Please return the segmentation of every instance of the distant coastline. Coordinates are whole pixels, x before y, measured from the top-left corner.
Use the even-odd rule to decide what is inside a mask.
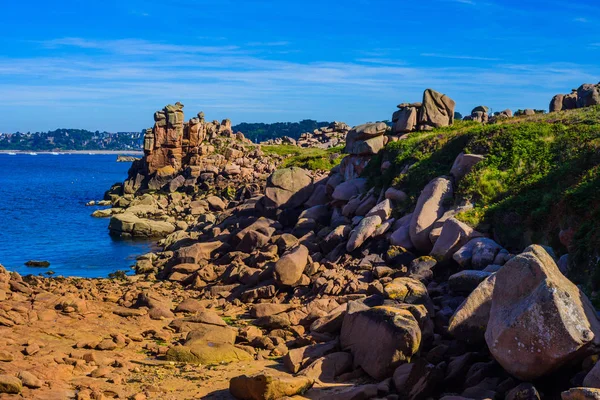
[[[0,150],[0,154],[4,154],[13,153],[27,155],[33,152],[37,154],[52,154],[56,153],[63,154],[82,154],[105,155],[117,155],[121,154],[134,155],[143,155],[143,151],[125,150],[120,151],[118,150],[69,150],[47,151],[18,150]]]

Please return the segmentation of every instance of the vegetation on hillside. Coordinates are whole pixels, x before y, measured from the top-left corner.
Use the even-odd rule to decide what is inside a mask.
[[[262,146],[262,150],[269,155],[277,155],[285,157],[282,167],[290,167],[295,166],[311,170],[329,170],[339,164],[344,156],[343,151],[343,146],[336,147],[328,149],[310,148],[304,148],[292,145],[272,145],[268,146]]]
[[[508,119],[495,124],[483,125],[472,122],[458,122],[454,126],[427,132],[414,132],[407,139],[391,143],[364,171],[373,186],[393,185],[406,191],[413,207],[422,188],[433,178],[448,174],[455,158],[461,152],[485,155],[485,160],[477,165],[455,188],[455,200],[457,204],[466,201],[473,203],[474,209],[459,215],[460,219],[482,231],[486,231],[509,250],[517,252],[532,243],[551,245],[559,254],[570,252],[571,279],[587,284],[594,290],[600,287],[600,228],[600,106],[576,110]],[[570,228],[576,231],[569,250],[559,242],[559,230]],[[382,175],[378,170],[382,157],[392,162],[392,167]]]
[[[302,133],[311,132],[319,128],[328,126],[330,122],[319,122],[314,120],[306,119],[298,122],[295,122],[259,123],[241,123],[232,127],[234,132],[240,131],[244,133],[245,137],[251,139],[254,143],[287,136],[296,139],[298,139]]]

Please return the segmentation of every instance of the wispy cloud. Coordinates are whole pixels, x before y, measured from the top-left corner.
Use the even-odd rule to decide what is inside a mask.
[[[424,57],[430,57],[450,59],[474,60],[485,61],[499,61],[502,59],[498,58],[493,58],[477,56],[463,55],[442,54],[438,53],[421,53],[420,55]]]
[[[575,18],[574,17],[573,22],[583,23],[587,23],[590,21],[586,18],[582,17],[577,17],[579,18]]]
[[[46,56],[15,58],[0,57],[0,106],[18,106],[25,111],[52,108],[66,124],[76,115],[86,115],[86,121],[98,120],[88,128],[111,129],[110,118],[90,111],[90,105],[96,104],[102,109],[127,110],[128,126],[114,126],[115,130],[138,129],[148,124],[148,115],[165,103],[180,100],[193,112],[203,109],[212,109],[210,118],[230,117],[239,122],[243,120],[268,121],[275,110],[285,110],[276,118],[316,118],[344,120],[352,124],[377,119],[388,119],[395,103],[406,101],[419,101],[424,88],[431,87],[449,94],[465,111],[480,103],[499,109],[510,107],[543,107],[552,95],[584,82],[597,82],[600,71],[598,66],[560,63],[534,64],[485,63],[479,66],[425,66],[383,56],[366,56],[343,62],[275,60],[259,49],[250,51],[238,46],[211,47],[158,43],[133,39],[109,40],[102,41],[79,38],[65,38],[42,42]],[[500,60],[486,57],[424,53],[423,57],[434,57],[492,61]],[[42,129],[37,126],[19,126],[12,130]],[[330,104],[337,104],[337,115],[329,115]],[[23,121],[38,120],[24,117]],[[68,52],[54,50],[68,48]],[[11,130],[1,125],[0,130]]]
[[[216,54],[231,53],[239,50],[239,46],[210,46],[178,45],[152,42],[144,40],[136,39],[104,40],[92,40],[72,37],[49,40],[41,42],[45,47],[51,49],[63,47],[70,47],[84,49],[93,49],[122,54],[127,55],[144,55],[174,53],[185,53],[192,54],[196,53],[209,54]]]
[[[248,46],[259,47],[274,47],[287,46],[291,43],[287,41],[273,41],[271,42],[253,42],[247,43]]]
[[[389,65],[400,66],[406,66],[407,64],[406,62],[402,61],[383,58],[368,57],[366,58],[359,58],[355,61],[359,62],[371,64]]]

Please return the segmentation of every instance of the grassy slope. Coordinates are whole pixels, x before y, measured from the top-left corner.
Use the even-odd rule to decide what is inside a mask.
[[[456,201],[469,200],[476,206],[473,210],[458,217],[481,230],[488,231],[509,250],[519,251],[531,243],[549,244],[560,253],[568,252],[558,241],[559,229],[571,227],[576,229],[575,238],[569,250],[574,280],[587,283],[593,290],[600,286],[600,266],[597,259],[600,249],[600,126],[600,106],[584,109],[527,117],[520,117],[485,126],[471,122],[460,122],[453,126],[428,132],[412,133],[407,140],[390,143],[382,154],[378,155],[365,172],[373,186],[394,185],[405,190],[410,196],[410,208],[414,204],[421,190],[427,182],[438,176],[448,174],[455,158],[461,152],[481,154],[487,156],[456,188]],[[390,160],[393,166],[384,174],[377,172],[382,159]]]
[[[295,166],[311,170],[329,170],[340,163],[343,156],[343,146],[328,149],[306,148],[290,145],[273,145],[262,147],[263,152],[268,155],[278,155],[286,157],[282,167],[290,167]]]

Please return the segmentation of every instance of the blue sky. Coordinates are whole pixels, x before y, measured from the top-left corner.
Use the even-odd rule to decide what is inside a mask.
[[[152,113],[166,104],[182,101],[188,118],[203,109],[208,119],[232,118],[233,123],[295,121],[306,118],[343,121],[353,124],[390,118],[397,103],[419,101],[425,88],[431,87],[457,100],[457,110],[465,114],[481,103],[494,109],[547,108],[551,97],[586,82],[593,83],[600,81],[600,5],[597,1],[527,0],[465,0],[377,1],[363,0],[245,1],[64,0],[58,1],[4,1],[0,18],[0,132],[49,130],[61,127],[133,132],[152,125]]]

